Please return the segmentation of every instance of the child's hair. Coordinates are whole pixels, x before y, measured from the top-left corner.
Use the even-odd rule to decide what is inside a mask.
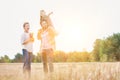
[[[40,13],[40,21],[47,21],[47,17],[49,16],[46,15],[44,10],[41,10]],[[43,14],[44,14],[44,15],[43,16]]]
[[[44,10],[40,10],[40,12],[46,12]]]

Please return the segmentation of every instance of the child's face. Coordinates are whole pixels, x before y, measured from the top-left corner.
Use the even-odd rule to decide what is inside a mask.
[[[42,16],[46,15],[45,11],[41,11],[40,14]]]

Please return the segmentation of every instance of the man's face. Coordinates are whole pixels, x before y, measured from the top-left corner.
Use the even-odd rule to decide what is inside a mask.
[[[29,27],[30,29],[29,24],[25,24],[24,30],[27,32],[29,32]]]

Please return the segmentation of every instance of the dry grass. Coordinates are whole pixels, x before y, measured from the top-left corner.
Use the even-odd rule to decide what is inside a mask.
[[[52,77],[51,76],[51,80],[120,80],[120,62],[113,62],[101,63],[87,62],[89,63],[84,62],[82,63],[54,63],[55,70]],[[10,64],[2,63],[4,64],[0,64],[0,80],[25,80],[23,76],[24,76],[22,72],[22,64],[20,63],[14,63]],[[32,66],[32,73],[31,80],[43,80],[44,77],[43,72],[42,64],[40,63],[33,63]],[[48,79],[46,80],[49,80],[49,76]]]

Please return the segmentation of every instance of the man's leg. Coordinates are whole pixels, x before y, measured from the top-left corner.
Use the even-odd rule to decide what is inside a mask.
[[[26,59],[27,55],[27,50],[26,49],[22,49],[23,55],[23,63],[24,61],[23,66],[23,73],[27,72],[26,71],[26,69],[27,57]]]
[[[28,52],[28,70],[27,68],[28,74],[29,79],[31,76],[31,62],[32,56],[32,52]]]
[[[28,75],[28,51],[25,49],[23,49],[23,57],[24,59],[23,70],[25,80],[29,80]]]

